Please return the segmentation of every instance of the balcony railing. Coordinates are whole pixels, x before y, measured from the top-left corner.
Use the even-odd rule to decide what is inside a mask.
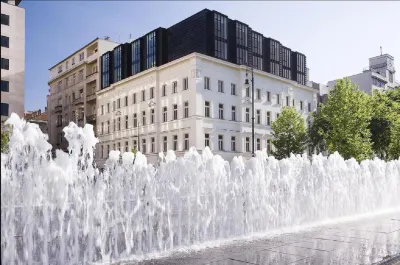
[[[85,103],[84,102],[83,97],[79,97],[79,98],[74,99],[74,104],[77,105]]]
[[[93,94],[87,95],[86,100],[86,102],[90,102],[96,100],[96,93],[91,93]]]
[[[97,75],[97,71],[91,74],[86,76],[86,83],[89,83],[96,80],[97,76],[96,73]]]
[[[86,62],[89,63],[95,60],[96,58],[97,60],[98,54],[96,51],[95,53],[94,53],[87,57]]]
[[[54,111],[55,113],[62,112],[62,106],[60,105],[58,105],[56,106],[55,107]]]

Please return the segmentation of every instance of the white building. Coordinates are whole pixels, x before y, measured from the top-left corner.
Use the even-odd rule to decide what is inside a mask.
[[[6,119],[11,113],[15,112],[22,118],[24,114],[24,103],[25,89],[24,84],[25,62],[25,9],[18,6],[22,0],[10,1],[12,0],[2,0],[1,3],[1,120]]]
[[[355,75],[348,76],[352,83],[357,84],[361,90],[369,94],[374,90],[392,89],[400,85],[395,78],[395,73],[394,58],[388,54],[384,54],[379,56],[373,57],[369,59],[369,67],[364,68],[363,72]],[[336,84],[337,80],[328,81],[327,85],[331,90]]]
[[[109,40],[109,38],[103,39],[96,38],[92,41],[56,64],[49,69],[50,75],[50,79],[48,83],[50,93],[47,97],[48,121],[48,126],[49,142],[55,147],[60,149],[66,150],[67,146],[67,142],[64,137],[62,129],[72,121],[83,127],[85,123],[92,123],[96,128],[96,93],[99,89],[100,85],[99,64],[99,59],[102,54],[112,49],[119,44]]]
[[[251,156],[251,91],[245,83],[246,75],[246,67],[197,53],[192,53],[188,55],[158,67],[154,67],[115,83],[97,93],[97,134],[100,140],[97,150],[98,163],[101,167],[111,150],[130,151],[137,145],[141,152],[146,154],[150,163],[156,163],[159,152],[171,149],[179,156],[192,146],[201,152],[207,145],[215,153],[228,160],[238,155]],[[316,89],[302,85],[295,81],[276,76],[263,71],[254,70],[255,92],[255,145],[258,150],[271,149],[271,124],[277,117],[284,106],[293,104],[306,121],[310,113],[316,109],[318,93]]]

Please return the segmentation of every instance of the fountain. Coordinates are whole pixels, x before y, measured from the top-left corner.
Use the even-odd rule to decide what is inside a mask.
[[[104,171],[100,172],[93,164],[94,148],[97,142],[90,124],[81,129],[71,122],[64,130],[69,146],[69,154],[57,150],[57,157],[53,160],[50,154],[51,146],[37,125],[25,122],[13,113],[6,123],[13,125],[13,133],[10,140],[9,153],[1,155],[1,264],[93,264],[127,260],[219,240],[267,232],[271,230],[309,224],[354,215],[393,209],[397,210],[400,204],[400,160],[387,162],[377,159],[364,161],[359,164],[354,160],[344,160],[337,152],[327,157],[316,155],[310,160],[305,156],[296,155],[279,161],[259,151],[255,157],[246,162],[239,156],[229,163],[206,148],[200,155],[193,147],[180,159],[170,150],[157,168],[147,163],[146,157],[138,153],[135,162],[133,153],[122,153],[122,160],[118,151],[111,151]]]

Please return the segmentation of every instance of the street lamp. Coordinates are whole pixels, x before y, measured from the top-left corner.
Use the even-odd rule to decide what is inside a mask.
[[[251,81],[252,94],[252,98],[251,102],[252,106],[252,157],[256,156],[255,155],[255,135],[254,128],[255,124],[254,107],[254,76],[252,63],[250,67],[251,73],[251,78],[250,83]],[[247,74],[248,69],[246,69],[246,74],[245,85],[249,86],[250,85],[249,83],[248,72]]]

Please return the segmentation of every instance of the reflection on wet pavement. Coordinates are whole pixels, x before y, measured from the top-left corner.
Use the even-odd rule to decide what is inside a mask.
[[[372,218],[314,228],[314,229],[294,234],[285,234],[258,239],[251,242],[246,241],[232,245],[183,254],[174,254],[167,258],[137,262],[126,264],[151,265],[228,265],[245,265],[254,264],[258,265],[275,264],[313,264],[317,265],[352,264],[372,264],[380,262],[385,258],[392,257],[400,253],[400,212],[392,214],[381,215]]]

